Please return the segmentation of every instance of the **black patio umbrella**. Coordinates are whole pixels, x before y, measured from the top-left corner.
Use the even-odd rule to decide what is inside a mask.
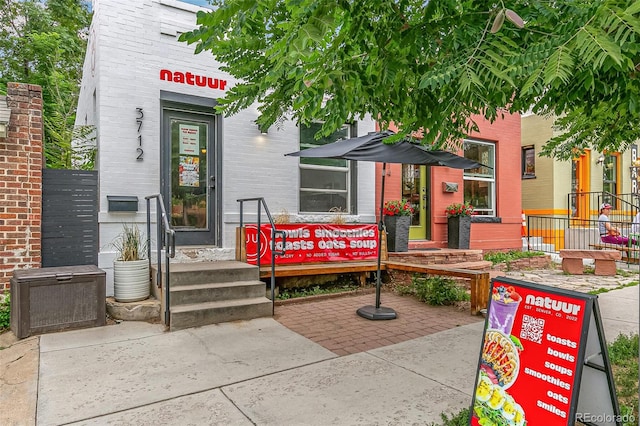
[[[357,310],[358,315],[365,318],[374,320],[393,319],[397,317],[393,309],[380,306],[381,270],[381,251],[383,223],[384,187],[387,163],[441,166],[462,169],[470,169],[484,166],[479,163],[443,150],[429,150],[419,144],[403,139],[394,143],[385,143],[384,140],[395,133],[389,131],[382,132],[374,132],[355,138],[339,140],[328,144],[291,153],[284,155],[311,158],[329,158],[378,162],[383,163],[383,168],[381,185],[380,212],[378,227],[379,233],[376,286],[376,306],[367,305]]]

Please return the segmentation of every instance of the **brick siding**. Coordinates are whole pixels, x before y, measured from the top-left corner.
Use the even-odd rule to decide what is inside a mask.
[[[7,104],[11,111],[7,138],[0,138],[0,292],[8,290],[14,269],[41,268],[41,228],[43,148],[42,93],[40,86],[18,83],[9,83],[7,89]]]

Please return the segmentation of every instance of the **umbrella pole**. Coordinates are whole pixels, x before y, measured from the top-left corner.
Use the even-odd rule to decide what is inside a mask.
[[[381,185],[381,189],[380,206],[378,228],[379,233],[378,240],[377,270],[376,281],[376,302],[375,306],[368,305],[358,309],[357,314],[364,318],[372,320],[384,320],[395,319],[397,316],[394,310],[390,308],[380,306],[381,278],[382,235],[384,228],[383,220],[384,202],[384,193],[386,170],[386,163],[383,163]]]
[[[383,163],[382,171],[381,186],[380,206],[379,211],[379,219],[378,226],[379,234],[377,262],[376,289],[376,309],[380,309],[381,273],[381,264],[382,242],[382,238],[384,227],[383,219],[384,205],[384,197],[386,170],[386,163]]]

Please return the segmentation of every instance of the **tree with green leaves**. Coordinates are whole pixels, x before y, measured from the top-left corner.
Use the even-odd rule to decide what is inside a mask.
[[[0,0],[0,84],[0,93],[6,93],[7,82],[17,82],[41,85],[43,95],[44,147],[47,168],[73,168],[73,162],[83,163],[87,167],[92,167],[93,149],[79,151],[72,149],[72,141],[78,138],[87,140],[91,139],[92,129],[86,126],[74,128],[75,114],[80,87],[83,63],[87,40],[87,34],[91,19],[91,15],[87,0]]]
[[[324,123],[320,134],[328,135],[345,123],[369,113],[385,127],[392,122],[399,126],[401,135],[424,129],[423,143],[443,147],[457,142],[476,126],[472,117],[479,115],[493,121],[506,112],[533,112],[560,118],[556,124],[567,131],[547,144],[544,152],[559,159],[570,158],[589,146],[599,150],[623,150],[639,137],[640,88],[638,78],[640,54],[640,0],[587,0],[553,1],[508,0],[498,1],[464,0],[213,0],[214,10],[197,13],[197,28],[180,36],[181,41],[195,44],[196,54],[208,50],[238,82],[219,103],[219,112],[232,115],[256,102],[260,111],[259,124],[268,126],[287,116],[306,124],[317,119]]]

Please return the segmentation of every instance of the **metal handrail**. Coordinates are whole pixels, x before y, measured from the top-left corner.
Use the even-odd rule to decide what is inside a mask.
[[[572,210],[573,205],[572,200],[576,200],[581,197],[584,197],[589,214],[599,211],[599,207],[602,203],[607,202],[613,205],[615,211],[619,209],[620,213],[613,216],[634,216],[636,211],[640,211],[640,196],[635,193],[615,194],[605,191],[595,191],[593,192],[578,192],[568,193],[567,198],[567,217],[571,219],[576,219],[577,217]]]
[[[639,210],[639,206],[625,199],[625,196],[627,195],[631,196],[631,199],[635,198],[638,199],[638,194],[624,194],[617,195],[607,192],[603,192],[601,197],[598,198],[599,205],[604,202],[604,198],[608,196],[612,199],[616,200],[616,206],[620,210],[626,211],[626,207],[630,209],[633,217],[633,210],[637,211]]]
[[[270,241],[271,249],[271,270],[270,289],[272,305],[272,316],[275,312],[275,263],[276,255],[285,255],[286,239],[286,232],[277,230],[275,223],[270,213],[264,198],[261,197],[251,198],[239,199],[236,201],[240,203],[240,227],[242,230],[244,224],[243,215],[243,210],[244,202],[255,201],[257,202],[257,210],[256,245],[256,263],[258,267],[258,271],[260,271],[260,263],[261,243],[260,232],[261,226],[262,208],[263,206],[271,227],[271,237]],[[282,235],[282,250],[276,250],[276,235]]]
[[[164,291],[165,295],[165,326],[170,326],[170,263],[169,259],[175,257],[175,231],[171,228],[165,208],[163,198],[161,194],[154,194],[145,197],[146,201],[147,225],[147,245],[149,264],[151,269],[151,243],[150,239],[151,231],[151,214],[150,207],[151,199],[156,199],[156,220],[157,226],[156,235],[157,267],[156,284],[159,289],[162,285],[162,250],[165,254],[165,287]]]

